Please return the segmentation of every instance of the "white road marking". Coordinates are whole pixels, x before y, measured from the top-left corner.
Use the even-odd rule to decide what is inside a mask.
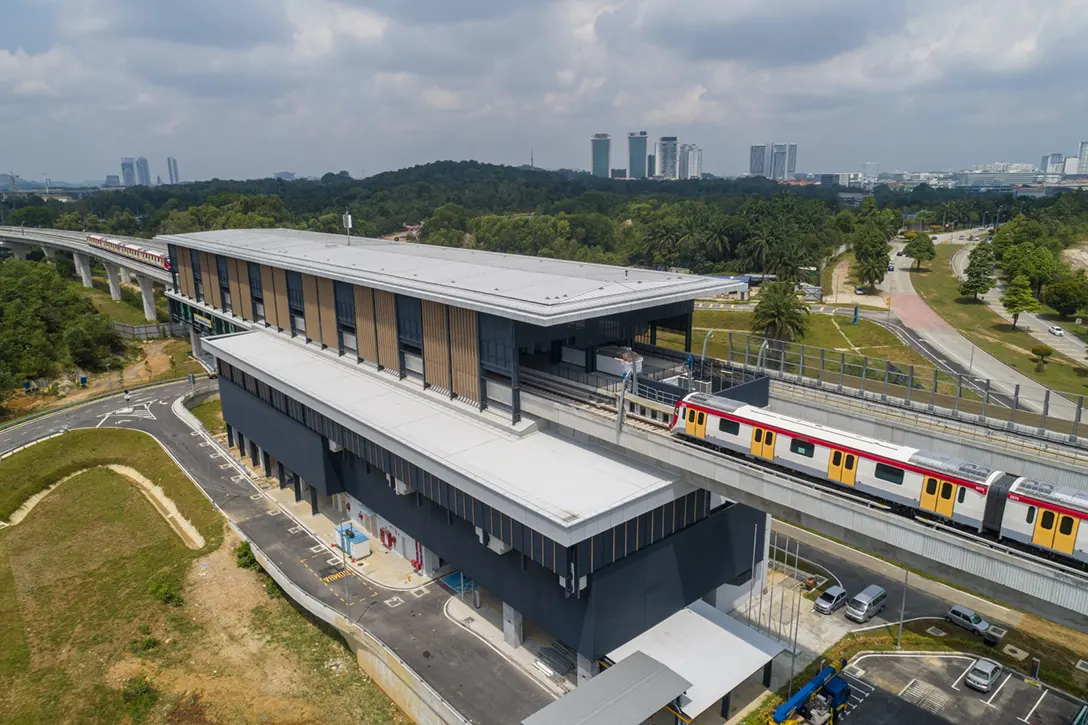
[[[970,671],[974,665],[973,661],[963,672],[950,687],[954,690],[959,691],[957,685],[966,675]]]
[[[898,694],[899,697],[902,697],[903,693],[907,691],[916,681],[913,677],[901,690]]]
[[[1009,680],[1012,676],[1012,673],[1010,672],[1005,679],[997,689],[993,693],[988,700],[982,701],[988,706],[993,707],[992,702],[994,699]]]
[[[1035,711],[1049,692],[1049,690],[1044,690],[1042,694],[1024,718],[1017,718],[1023,722],[1028,723],[1031,717]]]

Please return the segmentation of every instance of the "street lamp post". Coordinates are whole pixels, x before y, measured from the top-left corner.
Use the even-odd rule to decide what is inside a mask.
[[[706,350],[708,341],[713,335],[713,330],[709,330],[706,335],[703,342],[700,363],[700,375],[703,376],[705,375],[704,370]]]

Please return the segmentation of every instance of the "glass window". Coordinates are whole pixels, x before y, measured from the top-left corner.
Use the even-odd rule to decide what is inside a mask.
[[[352,333],[342,329],[340,333],[341,339],[341,352],[348,352],[357,355],[358,352],[356,336]]]
[[[306,328],[305,319],[303,315],[293,313],[291,316],[292,324],[292,334],[305,336],[306,332]]]
[[[842,462],[842,452],[837,450],[833,452],[832,461],[832,466],[840,466]]]
[[[1029,506],[1026,513],[1026,523],[1030,524],[1034,521],[1036,509],[1034,506]]]
[[[1063,516],[1060,521],[1059,526],[1059,534],[1067,536],[1072,533],[1074,519],[1070,516]]]
[[[194,279],[194,290],[197,302],[204,302],[204,294],[202,281],[198,279]]]
[[[250,289],[252,295],[263,296],[262,281],[259,264],[251,262],[247,262],[247,267]]]
[[[904,470],[881,463],[876,463],[875,470],[876,477],[882,480],[898,485],[903,484],[904,474]]]
[[[948,482],[943,482],[941,488],[940,497],[943,499],[948,500],[952,498],[953,490],[953,485]]]
[[[688,422],[694,423],[695,419],[696,413],[694,409],[689,409],[688,412]]]
[[[705,415],[701,410],[698,414],[697,425],[703,425],[705,422]]]
[[[762,443],[763,439],[763,430],[756,427],[754,434],[754,438],[756,443]]]
[[[811,458],[814,456],[814,449],[815,447],[813,443],[796,439],[792,439],[790,445],[790,451],[796,454]]]
[[[764,440],[765,445],[772,445],[774,441],[775,435],[772,431],[767,431],[765,435],[765,442]]]
[[[730,435],[739,435],[739,422],[734,421],[723,418],[719,419],[719,431],[723,432]]]
[[[223,305],[222,309],[227,312],[233,312],[231,299],[230,294],[225,288],[221,290],[222,305]]]
[[[926,495],[936,495],[938,483],[937,479],[931,477],[927,478],[926,489]]]
[[[844,468],[848,470],[853,470],[855,463],[855,456],[852,454],[847,454],[845,459]]]
[[[1053,511],[1045,510],[1042,515],[1040,524],[1041,528],[1049,530],[1053,528],[1055,515]]]
[[[957,498],[958,502],[962,504],[965,500],[965,496],[966,488],[964,487],[960,487]]]
[[[255,321],[260,322],[265,322],[265,309],[263,303],[255,300],[253,304],[254,316]]]

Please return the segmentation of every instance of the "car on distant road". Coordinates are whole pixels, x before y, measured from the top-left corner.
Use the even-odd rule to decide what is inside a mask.
[[[895,267],[893,263],[889,263],[888,266],[888,271],[894,271],[895,269]]]
[[[865,291],[864,287],[859,285],[855,287],[854,291],[856,295],[864,295]]]
[[[824,614],[831,614],[846,604],[848,595],[846,591],[842,586],[834,585],[829,587],[814,602],[813,609]]]
[[[969,630],[976,634],[985,635],[989,630],[991,625],[972,610],[966,607],[959,605],[953,605],[947,612],[945,616],[946,621],[950,622]]]
[[[903,250],[899,250],[896,252],[896,256],[904,256],[904,252]]]
[[[996,662],[987,658],[979,658],[965,676],[965,683],[972,688],[984,692],[990,692],[996,682],[1003,672],[1002,666]]]
[[[1049,333],[1059,337],[1064,336],[1064,330],[1061,326],[1053,325],[1048,328]]]
[[[938,237],[934,235],[934,236],[931,237],[932,242],[933,241],[938,241]]]

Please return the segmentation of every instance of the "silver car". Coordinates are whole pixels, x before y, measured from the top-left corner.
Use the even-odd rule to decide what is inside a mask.
[[[825,614],[831,614],[846,604],[847,598],[847,593],[845,589],[838,585],[834,585],[827,588],[814,602],[813,609],[818,612]]]
[[[946,621],[950,622],[969,630],[976,634],[984,635],[990,630],[990,624],[971,609],[958,605],[953,605],[947,612],[945,617]]]
[[[994,661],[986,658],[982,658],[976,661],[965,677],[965,683],[972,688],[984,692],[990,692],[992,688],[1003,672],[1002,666]]]

